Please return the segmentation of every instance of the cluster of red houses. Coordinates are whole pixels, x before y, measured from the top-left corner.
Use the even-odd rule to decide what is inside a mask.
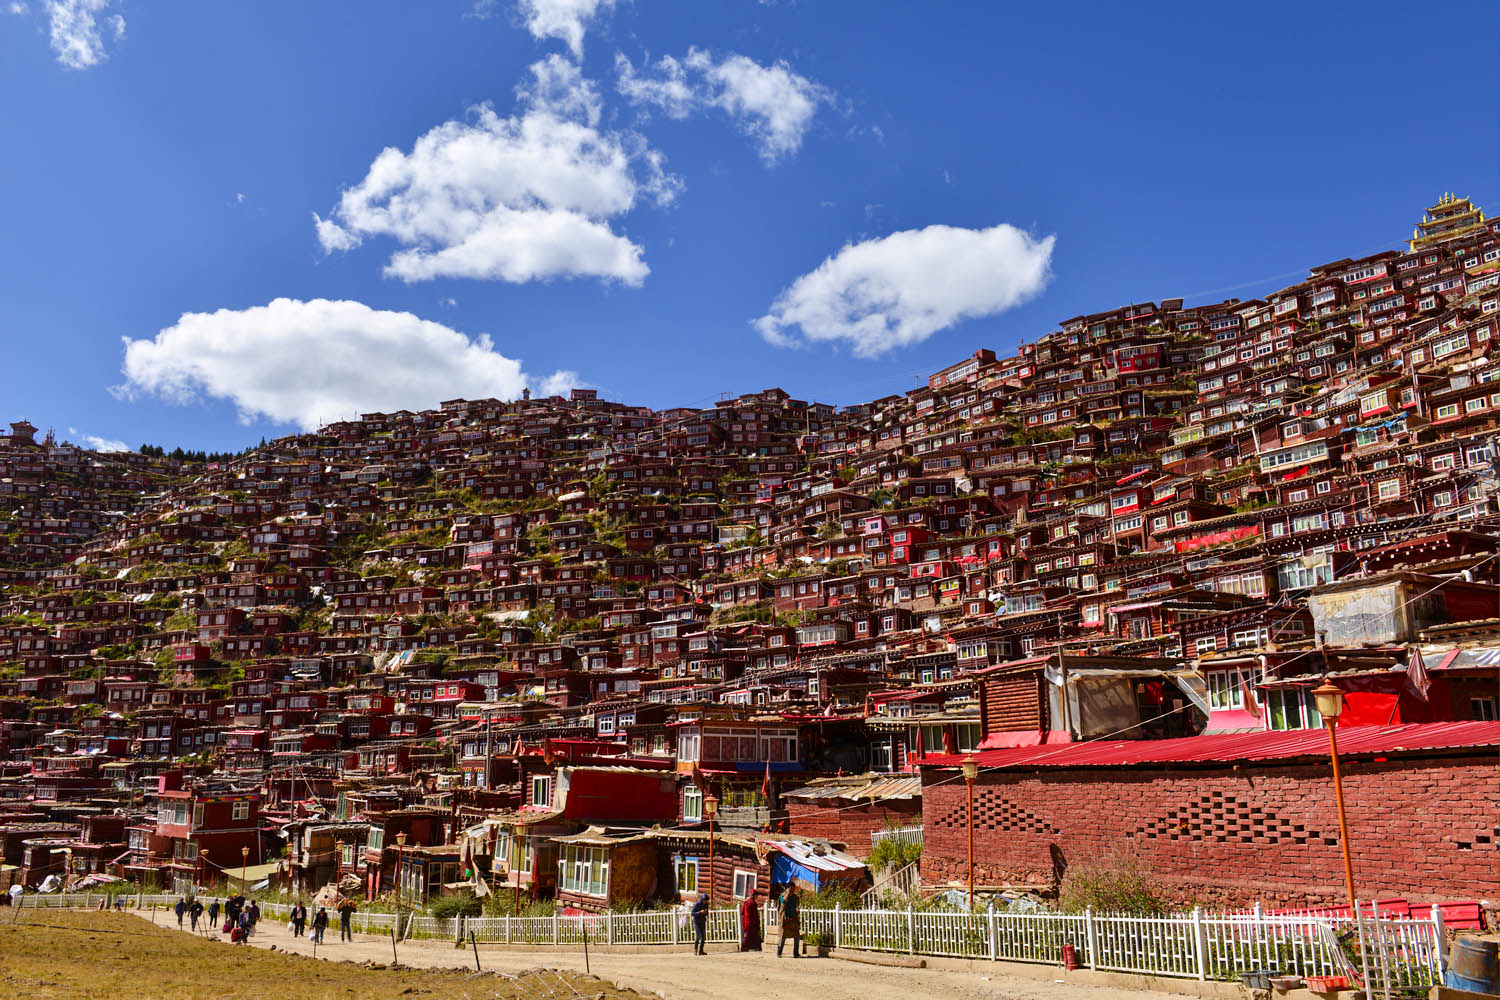
[[[927,885],[957,880],[967,824],[979,827],[986,884],[1054,889],[1073,851],[1140,849],[1188,889],[1309,900],[1336,890],[1319,759],[1307,732],[1322,725],[1310,690],[1326,678],[1346,692],[1340,726],[1359,732],[1350,781],[1376,801],[1410,776],[1451,791],[1472,829],[1439,836],[1397,889],[1405,896],[1479,894],[1472,874],[1495,863],[1496,629],[1496,225],[1464,199],[1446,196],[1426,213],[1407,250],[1333,262],[1266,298],[1193,306],[1174,299],[1073,318],[1007,357],[982,349],[906,393],[838,409],[767,390],[700,407],[655,411],[576,390],[567,398],[447,401],[434,411],[367,414],[210,463],[84,451],[16,422],[0,448],[0,882],[99,872],[164,883],[244,871],[308,890],[330,881],[417,899],[462,883],[590,908],[714,889],[721,899],[765,891],[770,881],[862,880],[872,835],[889,825],[923,828]],[[985,768],[977,817],[956,800],[955,763],[974,752]],[[1255,855],[1280,859],[1274,890],[1255,871]]]

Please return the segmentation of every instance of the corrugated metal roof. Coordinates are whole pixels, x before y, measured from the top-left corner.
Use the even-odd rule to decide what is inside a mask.
[[[1270,760],[1303,757],[1328,757],[1329,745],[1325,729],[1270,732],[1228,733],[1162,740],[1105,740],[1047,746],[1009,748],[981,751],[974,755],[980,766],[989,768],[1054,766],[1068,767]],[[1442,749],[1500,747],[1500,722],[1448,722],[1386,726],[1338,727],[1340,757]],[[922,766],[955,767],[964,760],[963,754],[929,757]]]
[[[798,789],[782,793],[782,798],[807,799],[839,799],[855,801],[912,799],[921,795],[921,778],[914,774],[893,774],[889,775],[864,775],[838,779],[820,779]]]

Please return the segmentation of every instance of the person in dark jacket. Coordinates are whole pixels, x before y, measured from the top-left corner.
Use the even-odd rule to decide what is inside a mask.
[[[306,907],[299,902],[292,909],[290,916],[290,920],[292,924],[294,937],[299,937],[303,936],[305,925],[307,921],[307,914]]]
[[[698,955],[706,955],[706,934],[709,911],[709,901],[706,893],[701,893],[690,911],[694,930],[694,953]]]
[[[323,935],[327,927],[329,920],[328,914],[326,908],[320,906],[317,912],[313,919],[312,926],[313,930],[312,939],[315,944],[321,944],[323,939]]]
[[[781,906],[780,925],[781,933],[777,948],[777,956],[781,958],[784,945],[789,937],[792,942],[794,959],[800,957],[800,900],[797,888],[794,884],[788,886],[782,898]]]
[[[197,932],[199,921],[204,911],[204,907],[200,900],[195,898],[188,908],[188,913],[192,931]]]
[[[184,899],[180,898],[174,906],[174,911],[176,915],[177,923],[180,929],[182,928],[184,916],[189,906]]]
[[[352,941],[352,916],[355,911],[355,906],[353,902],[346,898],[339,903],[337,910],[340,920],[340,941]]]
[[[209,904],[208,913],[209,923],[211,927],[217,929],[220,910],[220,903],[215,899]]]

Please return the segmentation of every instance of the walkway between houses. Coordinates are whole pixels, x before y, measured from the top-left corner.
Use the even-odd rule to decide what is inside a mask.
[[[760,953],[716,952],[697,958],[684,946],[680,951],[664,948],[648,953],[590,955],[590,972],[619,985],[659,994],[666,1000],[781,1000],[806,997],[818,1000],[914,1000],[936,995],[956,1000],[1179,1000],[1179,994],[1064,984],[994,973],[882,967],[831,959],[777,959],[773,948]],[[490,950],[480,947],[480,960],[483,970],[515,974],[540,967],[584,971],[584,954],[570,949]],[[358,934],[353,942],[339,942],[336,921],[317,950],[317,958],[340,961],[390,963],[392,956],[390,938]],[[473,952],[444,942],[420,940],[399,943],[398,952],[402,965],[426,968],[473,968]],[[263,921],[252,945],[312,956],[314,948],[309,938],[294,938],[283,925]]]

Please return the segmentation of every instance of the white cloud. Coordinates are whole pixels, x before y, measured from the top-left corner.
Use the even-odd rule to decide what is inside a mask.
[[[719,59],[705,51],[693,47],[681,61],[669,55],[643,65],[641,73],[620,53],[616,58],[619,91],[632,103],[656,106],[671,117],[681,119],[698,110],[715,107],[727,113],[741,131],[752,139],[764,161],[769,164],[798,150],[821,104],[832,104],[834,92],[792,71],[785,61],[766,66],[732,52]]]
[[[113,390],[124,399],[151,396],[182,404],[206,397],[233,401],[244,421],[260,417],[310,428],[361,411],[430,407],[448,398],[515,398],[530,382],[520,362],[497,353],[487,335],[471,338],[444,325],[404,312],[377,310],[355,300],[303,300],[281,299],[250,309],[185,314],[151,339],[125,340],[124,383]],[[539,380],[547,388],[579,384],[573,372],[558,372]]]
[[[132,451],[132,449],[122,441],[115,439],[109,439],[94,435],[81,432],[71,426],[68,430],[69,434],[78,439],[83,446],[93,451],[103,453]]]
[[[116,0],[46,0],[44,6],[49,22],[50,44],[60,64],[69,69],[86,69],[105,61],[108,57],[98,20],[102,17],[116,41],[124,40],[125,22],[120,14],[104,15]],[[11,8],[14,13],[18,5],[13,4]]]
[[[470,121],[448,121],[418,138],[408,154],[390,146],[375,158],[364,181],[344,191],[329,218],[314,217],[318,240],[326,252],[351,250],[370,236],[391,236],[403,247],[392,256],[384,273],[409,282],[444,277],[495,279],[516,283],[560,277],[594,277],[638,286],[649,272],[641,247],[611,226],[646,197],[662,205],[674,199],[681,183],[664,170],[664,157],[637,135],[599,129],[600,98],[592,82],[582,78],[577,66],[555,55],[533,64],[531,83],[517,89],[520,113],[503,118],[487,105],[471,109]]]
[[[538,40],[556,38],[565,41],[575,58],[581,58],[583,39],[587,25],[597,16],[614,8],[615,0],[519,0],[518,9],[530,33]]]
[[[1048,283],[1055,236],[1036,239],[1011,225],[1002,224],[979,230],[935,225],[846,246],[811,272],[800,277],[778,296],[767,315],[752,322],[764,338],[776,346],[799,346],[821,342],[847,342],[855,356],[869,358],[922,342],[937,332],[963,320],[1000,313],[1034,296]]]
[[[29,11],[29,6],[20,0],[13,0],[8,7],[9,12],[14,15],[26,15]]]

